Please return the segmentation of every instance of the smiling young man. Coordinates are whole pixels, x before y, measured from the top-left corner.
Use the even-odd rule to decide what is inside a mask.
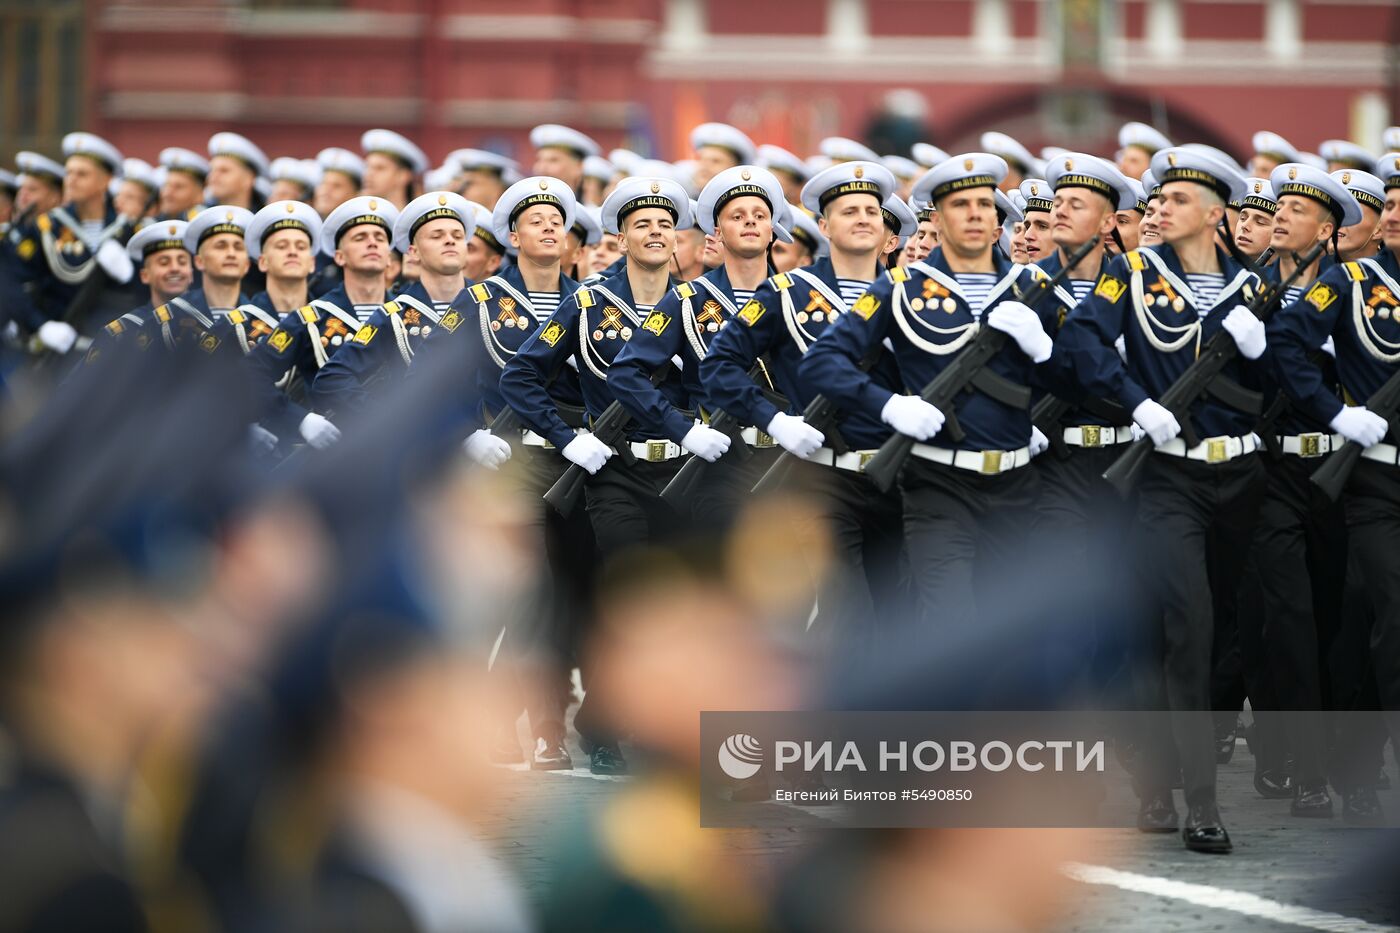
[[[1337,235],[1338,261],[1352,261],[1377,255],[1383,249],[1381,219],[1385,209],[1386,191],[1383,183],[1379,177],[1364,171],[1347,169],[1332,172],[1332,176],[1346,187],[1356,201],[1363,219],[1354,224],[1342,226]]]
[[[1039,178],[1023,180],[1018,190],[1024,203],[1022,235],[1023,245],[1028,261],[1034,264],[1046,259],[1054,254],[1055,249],[1052,234],[1053,192],[1047,180]]]
[[[85,363],[91,363],[118,344],[145,350],[156,341],[148,327],[157,321],[164,347],[173,351],[185,332],[184,328],[177,329],[174,322],[175,312],[169,305],[189,288],[193,276],[190,258],[184,239],[187,223],[178,219],[151,223],[133,236],[127,245],[128,254],[138,270],[139,281],[149,288],[149,301],[109,322],[94,340],[85,357]],[[200,322],[182,314],[182,322],[198,328]]]
[[[603,204],[603,227],[617,229],[627,263],[622,273],[573,293],[520,348],[501,371],[500,394],[533,431],[549,440],[566,459],[589,472],[584,488],[601,566],[618,561],[633,549],[675,533],[678,518],[658,496],[677,470],[682,449],[646,424],[632,424],[625,441],[631,457],[613,459],[615,451],[589,432],[572,426],[561,417],[550,387],[555,374],[572,359],[578,368],[582,395],[590,421],[599,417],[616,398],[606,376],[614,360],[638,329],[662,333],[671,323],[652,309],[666,295],[677,230],[691,225],[690,199],[673,180],[642,177],[622,181]],[[613,729],[599,719],[593,687],[575,719],[595,773],[617,773],[627,770]],[[679,374],[671,370],[658,380],[660,389],[674,407],[685,408],[688,400]],[[562,245],[565,229],[561,226],[551,239]],[[537,287],[556,284],[540,277]]]
[[[803,189],[801,205],[818,216],[818,227],[829,243],[829,255],[806,267],[769,277],[740,309],[734,322],[713,336],[699,370],[706,408],[725,411],[745,424],[757,426],[791,454],[815,462],[801,474],[826,518],[833,549],[831,569],[822,583],[816,622],[826,637],[845,640],[853,650],[871,651],[878,635],[876,620],[899,618],[906,608],[907,579],[903,568],[900,503],[896,494],[881,493],[862,473],[863,464],[889,435],[889,428],[867,412],[847,409],[829,438],[800,417],[812,397],[829,390],[828,382],[801,374],[802,359],[826,332],[848,316],[879,273],[882,252],[891,237],[880,208],[896,187],[892,174],[877,162],[843,162],[817,173]],[[882,353],[872,367],[881,385],[899,385],[892,358]],[[761,358],[779,399],[749,375]]]
[[[1055,343],[1089,396],[1118,400],[1155,445],[1139,484],[1135,524],[1144,537],[1143,579],[1148,582],[1154,622],[1144,634],[1153,656],[1141,663],[1148,702],[1165,702],[1179,717],[1173,722],[1189,814],[1181,833],[1188,849],[1222,853],[1232,847],[1215,802],[1216,754],[1211,710],[1211,665],[1215,624],[1213,595],[1228,599],[1241,572],[1259,502],[1263,472],[1253,431],[1255,415],[1229,407],[1211,395],[1196,402],[1189,415],[1203,442],[1188,449],[1175,415],[1154,400],[1169,389],[1196,359],[1199,346],[1224,329],[1240,348],[1240,356],[1226,365],[1225,376],[1237,381],[1253,375],[1266,349],[1263,324],[1243,306],[1260,284],[1217,246],[1215,236],[1228,202],[1242,199],[1245,180],[1234,167],[1202,152],[1176,147],[1156,153],[1150,170],[1162,187],[1158,222],[1163,244],[1113,259],[1090,294],[1065,320]],[[1138,827],[1145,832],[1174,832],[1179,821],[1172,799],[1172,758],[1162,736],[1144,742]],[[1213,536],[1220,556],[1209,573],[1203,540]]]
[[[1378,167],[1387,194],[1381,219],[1384,250],[1377,257],[1339,263],[1324,274],[1298,301],[1280,310],[1268,323],[1269,342],[1276,348],[1271,370],[1297,408],[1315,423],[1327,424],[1338,436],[1364,448],[1341,496],[1348,541],[1348,573],[1374,619],[1362,661],[1374,677],[1381,710],[1400,710],[1400,577],[1394,557],[1400,532],[1395,503],[1400,500],[1400,470],[1397,466],[1397,438],[1386,419],[1363,403],[1396,374],[1400,359],[1400,241],[1400,151],[1383,156]],[[1376,768],[1386,737],[1384,726],[1373,734],[1345,724],[1339,737],[1339,753],[1330,770],[1331,783],[1343,793],[1343,814],[1348,822],[1375,824],[1383,813],[1375,785]],[[1334,348],[1338,380],[1331,379],[1318,354],[1329,342]],[[1386,714],[1393,735],[1395,713]]]
[[[419,278],[386,302],[381,288],[378,303],[357,307],[358,329],[329,358],[316,376],[313,396],[318,406],[332,414],[352,410],[364,404],[367,393],[379,379],[402,377],[423,345],[446,327],[449,331],[460,317],[449,317],[451,303],[468,284],[463,274],[476,222],[476,205],[449,191],[433,191],[416,198],[388,224],[393,247],[419,264]],[[393,211],[392,205],[369,208],[370,199],[361,198],[349,203],[358,206],[347,223],[378,210]],[[359,244],[341,240],[353,255]]]

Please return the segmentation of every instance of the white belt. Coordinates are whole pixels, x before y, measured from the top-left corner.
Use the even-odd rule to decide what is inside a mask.
[[[1156,452],[1178,457],[1211,463],[1227,462],[1244,455],[1252,453],[1258,449],[1259,443],[1253,434],[1244,437],[1222,436],[1207,438],[1194,447],[1188,449],[1181,438],[1175,438],[1162,445],[1155,448]]]
[[[995,475],[1025,466],[1031,461],[1029,446],[1010,451],[981,451],[955,450],[914,443],[911,454],[922,459],[986,475]]]
[[[1345,440],[1340,434],[1306,433],[1292,436],[1279,436],[1278,441],[1284,454],[1295,455],[1305,458],[1319,457],[1340,448]]]
[[[1063,440],[1066,445],[1087,448],[1107,447],[1129,442],[1133,440],[1133,434],[1130,427],[1086,425],[1063,428]]]
[[[1384,443],[1379,443],[1363,450],[1361,457],[1388,465],[1397,465],[1400,461],[1400,449],[1395,445]]]
[[[681,456],[684,451],[679,445],[667,440],[648,440],[640,442],[631,442],[629,446],[636,459],[648,462],[662,462],[672,460]]]
[[[867,465],[877,452],[875,449],[851,451],[843,454],[838,454],[830,448],[821,447],[806,459],[812,462],[856,473],[863,473]]]
[[[748,445],[758,449],[768,449],[776,446],[775,440],[769,435],[755,427],[750,426],[742,429],[741,434],[742,440]]]

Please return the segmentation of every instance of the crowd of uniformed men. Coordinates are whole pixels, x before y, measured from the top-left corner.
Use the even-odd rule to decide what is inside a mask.
[[[1400,155],[1327,140],[1315,155],[1260,131],[1247,167],[1209,145],[1176,145],[1146,124],[1125,124],[1114,159],[1050,148],[1037,157],[1004,133],[984,133],[979,151],[951,155],[929,144],[885,157],[850,139],[830,138],[808,159],[710,122],[693,129],[693,160],[671,163],[613,150],[564,125],[535,127],[532,168],[488,150],[458,149],[435,169],[414,142],[386,129],[364,133],[361,152],[325,148],[314,160],[272,159],[238,133],[216,133],[204,154],[170,147],[153,167],[82,131],[64,138],[62,161],[20,152],[17,176],[0,172],[0,288],[9,380],[36,364],[70,382],[111,356],[185,351],[236,360],[252,443],[269,471],[310,449],[349,444],[352,421],[433,358],[449,372],[453,440],[473,464],[513,475],[547,556],[524,653],[536,663],[522,696],[535,742],[523,757],[536,769],[574,768],[564,726],[575,663],[587,693],[575,721],[593,773],[625,773],[625,728],[577,647],[600,575],[648,545],[731,529],[769,468],[788,453],[803,461],[788,483],[810,496],[830,544],[812,613],[838,642],[876,665],[904,639],[979,625],[977,606],[1009,577],[1028,530],[1046,530],[1086,573],[1116,577],[1145,606],[1128,697],[1150,709],[1226,711],[1213,729],[1183,722],[1173,741],[1134,749],[1143,831],[1175,832],[1174,785],[1185,792],[1184,842],[1204,852],[1231,848],[1215,802],[1216,765],[1235,747],[1236,712],[1250,700],[1259,794],[1289,799],[1297,817],[1333,817],[1332,785],[1349,820],[1377,820],[1385,733],[1340,734],[1321,716],[1269,720],[1268,711],[1400,709],[1400,440],[1396,410],[1366,405],[1400,370]],[[1005,336],[972,382],[941,410],[919,393],[993,331]],[[1234,347],[1211,391],[1172,402],[1171,387],[1221,338]],[[1312,484],[1311,475],[1348,442],[1365,449],[1337,503]],[[895,433],[915,442],[894,486],[886,490],[864,473],[874,454]],[[1126,500],[1102,478],[1106,469],[1143,437],[1154,451]],[[1081,673],[1096,688],[1122,671],[1124,659],[1091,644]],[[579,508],[545,504],[539,497],[577,467],[587,472]],[[661,494],[691,458],[713,465],[679,497]],[[819,394],[834,403],[837,417],[813,424],[803,414]],[[1033,424],[1030,400],[1061,402],[1054,423]],[[522,761],[515,733],[503,726],[494,753]],[[1081,256],[1050,291],[1036,288]],[[1390,129],[1383,148],[1400,151],[1400,128]],[[1287,294],[1257,315],[1281,282]],[[1103,628],[1129,624],[1107,611]]]

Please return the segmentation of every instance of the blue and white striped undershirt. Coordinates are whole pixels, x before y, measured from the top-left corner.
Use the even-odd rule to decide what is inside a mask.
[[[1083,301],[1090,293],[1095,283],[1094,279],[1070,279],[1070,284],[1072,293],[1077,303]]]
[[[974,317],[980,317],[988,296],[998,281],[998,276],[993,273],[955,273],[954,278],[962,290]]]
[[[1301,286],[1294,285],[1288,287],[1285,291],[1285,304],[1291,304],[1297,301],[1302,295],[1305,289]]]
[[[754,290],[742,289],[733,289],[732,294],[733,300],[736,308],[741,308],[754,296]]]
[[[527,293],[534,310],[534,316],[540,323],[551,317],[556,310],[561,299],[561,295],[558,291],[544,292],[529,291]]]
[[[379,304],[352,304],[352,312],[359,323],[363,324],[377,311],[383,306]]]
[[[848,306],[852,305],[868,291],[872,283],[866,280],[846,278],[838,278],[838,290],[841,297]]]
[[[1215,305],[1219,295],[1225,284],[1224,274],[1216,273],[1186,273],[1187,282],[1196,300],[1197,313],[1201,316],[1207,314]]]

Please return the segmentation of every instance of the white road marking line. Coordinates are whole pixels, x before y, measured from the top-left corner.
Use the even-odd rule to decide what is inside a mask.
[[[1061,868],[1067,876],[1082,883],[1111,886],[1124,890],[1184,901],[1201,906],[1225,910],[1252,917],[1330,933],[1400,933],[1400,927],[1372,923],[1335,913],[1283,903],[1249,893],[1082,863],[1068,863]]]
[[[580,770],[579,768],[550,770],[542,769],[532,769],[528,763],[518,763],[514,764],[494,764],[494,767],[512,771],[586,778],[598,781],[613,782],[628,782],[635,778],[631,775],[597,775],[586,769]]]

